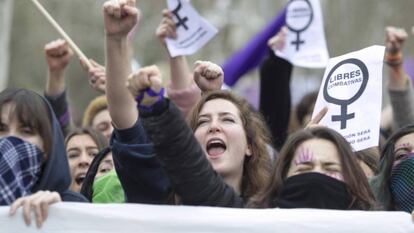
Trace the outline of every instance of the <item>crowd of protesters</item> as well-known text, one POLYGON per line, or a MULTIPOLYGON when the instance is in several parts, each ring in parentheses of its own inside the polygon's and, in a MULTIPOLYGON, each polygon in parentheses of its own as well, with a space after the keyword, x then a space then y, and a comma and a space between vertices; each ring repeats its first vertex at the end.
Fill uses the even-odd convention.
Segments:
POLYGON ((48 67, 46 87, 43 96, 26 89, 9 88, 0 92, 0 205, 10 205, 11 216, 22 207, 26 224, 32 221, 30 211, 34 211, 39 228, 46 219, 49 204, 64 201, 103 203, 131 203, 212 206, 239 208, 308 208, 350 210, 397 210, 411 213, 414 209, 414 99, 412 84, 402 67, 402 46, 409 35, 402 29, 392 27, 386 28, 385 39, 386 50, 384 60, 389 69, 388 87, 393 113, 392 127, 381 129, 381 141, 377 147, 355 152, 347 141, 335 130, 318 125, 326 110, 322 110, 313 120, 311 116, 317 92, 306 94, 295 109, 291 107, 290 82, 293 64, 275 55, 273 48, 283 48, 286 28, 269 40, 269 54, 260 67, 261 89, 259 110, 255 110, 244 98, 222 88, 224 74, 221 67, 209 61, 197 61, 192 71, 185 56, 170 57, 164 39, 176 37, 176 28, 171 11, 164 10, 160 16, 161 22, 155 33, 164 47, 170 67, 170 83, 164 86, 160 70, 154 65, 143 67, 132 73, 128 35, 143 21, 134 0, 110 0, 103 4, 103 19, 105 31, 105 67, 93 61, 90 68, 80 61, 88 74, 90 87, 104 94, 91 101, 84 114, 82 126, 73 126, 66 95, 65 70, 73 54, 66 40, 54 40, 44 47, 48 67), (293 119, 298 121, 299 129, 289 135, 288 122, 293 119))

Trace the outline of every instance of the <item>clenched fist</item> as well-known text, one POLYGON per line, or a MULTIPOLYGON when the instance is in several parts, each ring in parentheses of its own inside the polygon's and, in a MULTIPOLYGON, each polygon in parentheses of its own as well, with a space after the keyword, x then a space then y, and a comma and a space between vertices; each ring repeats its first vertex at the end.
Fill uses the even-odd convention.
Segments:
POLYGON ((130 75, 127 82, 127 87, 133 97, 137 97, 136 99, 138 103, 142 106, 151 106, 157 102, 160 98, 162 85, 161 73, 157 66, 153 65, 153 66, 144 67, 140 69, 136 72, 130 75))
POLYGON ((193 74, 194 76, 194 80, 200 89, 204 92, 218 90, 220 90, 222 85, 224 81, 224 73, 221 67, 211 62, 207 61, 197 61, 196 63, 195 61, 195 66, 193 74))

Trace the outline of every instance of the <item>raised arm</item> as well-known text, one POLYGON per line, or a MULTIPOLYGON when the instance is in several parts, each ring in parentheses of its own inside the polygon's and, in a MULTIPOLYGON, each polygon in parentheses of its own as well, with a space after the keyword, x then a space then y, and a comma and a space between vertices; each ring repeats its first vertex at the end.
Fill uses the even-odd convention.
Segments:
POLYGON ((269 51, 269 55, 262 63, 260 67, 260 101, 259 108, 270 128, 273 138, 273 146, 277 149, 281 148, 287 137, 287 133, 290 116, 291 106, 290 80, 293 67, 291 63, 275 55, 273 51, 275 49, 279 49, 283 48, 285 42, 286 30, 285 26, 280 32, 268 41, 269 51))
POLYGON ((387 27, 385 38, 386 49, 384 61, 389 66, 388 90, 390 95, 390 99, 393 110, 394 123, 397 129, 414 122, 414 97, 412 85, 408 77, 403 68, 403 64, 402 46, 407 37, 407 33, 404 29, 392 27, 387 27))
POLYGON ((191 109, 195 104, 196 104, 200 97, 201 92, 198 88, 193 81, 192 74, 185 56, 181 56, 171 57, 167 48, 165 40, 167 38, 174 39, 177 37, 176 30, 176 26, 173 20, 173 14, 168 9, 164 9, 162 13, 163 16, 160 24, 156 30, 156 35, 159 39, 162 46, 166 52, 168 56, 169 63, 170 67, 170 83, 167 88, 168 95, 172 101, 174 101, 183 113, 186 116, 191 109))
POLYGON ((59 121, 60 126, 64 135, 69 131, 70 125, 70 115, 65 91, 66 87, 65 82, 65 71, 70 60, 73 55, 73 52, 66 41, 61 39, 60 39, 47 43, 44 48, 47 65, 48 66, 47 73, 47 79, 45 89, 45 96, 51 105, 55 114, 59 121))
POLYGON ((148 136, 153 143, 155 152, 160 159, 174 189, 179 196, 183 204, 192 205, 220 206, 225 207, 243 207, 243 201, 230 186, 226 185, 221 177, 213 169, 193 133, 174 104, 162 97, 161 76, 158 68, 153 66, 140 69, 138 72, 131 76, 128 82, 130 93, 135 96, 138 103, 140 118, 146 131, 148 136))
POLYGON ((115 126, 119 129, 131 128, 137 120, 138 115, 133 97, 129 94, 125 85, 128 76, 131 72, 130 60, 128 48, 127 35, 137 23, 138 21, 139 12, 135 5, 135 0, 111 0, 104 3, 103 9, 105 33, 105 38, 106 70, 106 93, 108 100, 109 109, 112 120, 115 126))

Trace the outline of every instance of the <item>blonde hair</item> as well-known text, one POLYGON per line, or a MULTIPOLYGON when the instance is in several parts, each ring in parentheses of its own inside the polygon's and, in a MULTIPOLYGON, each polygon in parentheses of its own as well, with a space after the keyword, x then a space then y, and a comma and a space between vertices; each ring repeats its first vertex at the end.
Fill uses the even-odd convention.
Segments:
POLYGON ((108 104, 107 99, 105 95, 102 95, 95 98, 90 102, 85 111, 83 117, 82 123, 82 127, 85 127, 92 126, 92 122, 94 118, 99 112, 108 108, 108 104))

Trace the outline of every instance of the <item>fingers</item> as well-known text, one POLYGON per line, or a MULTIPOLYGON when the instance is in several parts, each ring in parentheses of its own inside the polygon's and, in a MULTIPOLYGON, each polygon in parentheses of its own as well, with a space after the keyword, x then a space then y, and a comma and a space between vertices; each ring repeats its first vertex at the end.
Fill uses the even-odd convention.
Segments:
POLYGON ((104 13, 105 13, 114 18, 119 19, 120 19, 126 16, 138 16, 138 10, 135 6, 135 0, 112 0, 104 3, 103 8, 104 13))
POLYGON ((193 72, 194 80, 198 86, 203 92, 207 91, 220 90, 224 80, 224 75, 223 71, 221 67, 211 62, 207 61, 198 61, 196 62, 195 63, 195 67, 193 72))
POLYGON ((143 92, 146 88, 150 88, 154 90, 154 91, 158 91, 161 89, 161 85, 162 81, 161 78, 161 74, 157 66, 151 66, 147 67, 144 67, 140 69, 135 73, 131 74, 127 82, 127 87, 130 92, 134 97, 138 95, 143 92))
POLYGON ((31 202, 31 208, 34 210, 36 218, 36 224, 39 229, 48 216, 48 209, 51 204, 62 201, 61 200, 60 196, 57 192, 43 191, 39 191, 40 194, 34 197, 31 202))
POLYGON ((22 196, 21 198, 19 198, 12 203, 10 207, 9 214, 11 216, 13 216, 16 212, 16 211, 19 207, 23 205, 24 199, 22 196))
POLYGON ((285 43, 287 31, 288 30, 286 26, 283 26, 279 32, 274 36, 268 40, 268 46, 272 49, 282 50, 285 46, 285 43))
POLYGON ((392 53, 396 53, 400 51, 404 42, 408 36, 407 32, 402 28, 390 27, 386 27, 386 33, 385 41, 387 49, 387 52, 392 53))
POLYGON ((83 58, 79 58, 80 64, 83 70, 88 71, 89 71, 89 66, 87 64, 86 60, 83 58))
POLYGON ((201 76, 207 79, 216 79, 223 75, 223 71, 221 67, 214 63, 207 61, 197 61, 196 60, 195 65, 194 73, 196 73, 201 76))
POLYGON ((52 57, 57 57, 72 56, 73 54, 73 52, 66 41, 62 39, 59 39, 52 41, 45 45, 44 49, 47 56, 52 57))
POLYGON ((309 122, 305 128, 309 128, 317 126, 319 123, 321 121, 328 111, 328 107, 325 106, 325 107, 321 109, 315 117, 309 122))
POLYGON ((169 10, 165 9, 164 9, 162 15, 163 13, 163 18, 161 22, 156 31, 156 34, 159 39, 165 39, 166 37, 175 38, 177 37, 176 32, 176 25, 173 19, 172 13, 169 10))
POLYGON ((11 205, 9 213, 10 215, 14 215, 16 211, 19 207, 23 207, 23 217, 26 225, 31 225, 31 211, 33 211, 35 215, 37 228, 40 228, 46 219, 48 215, 48 209, 51 204, 61 201, 61 197, 57 192, 43 191, 38 191, 38 192, 29 196, 19 198, 11 205))

